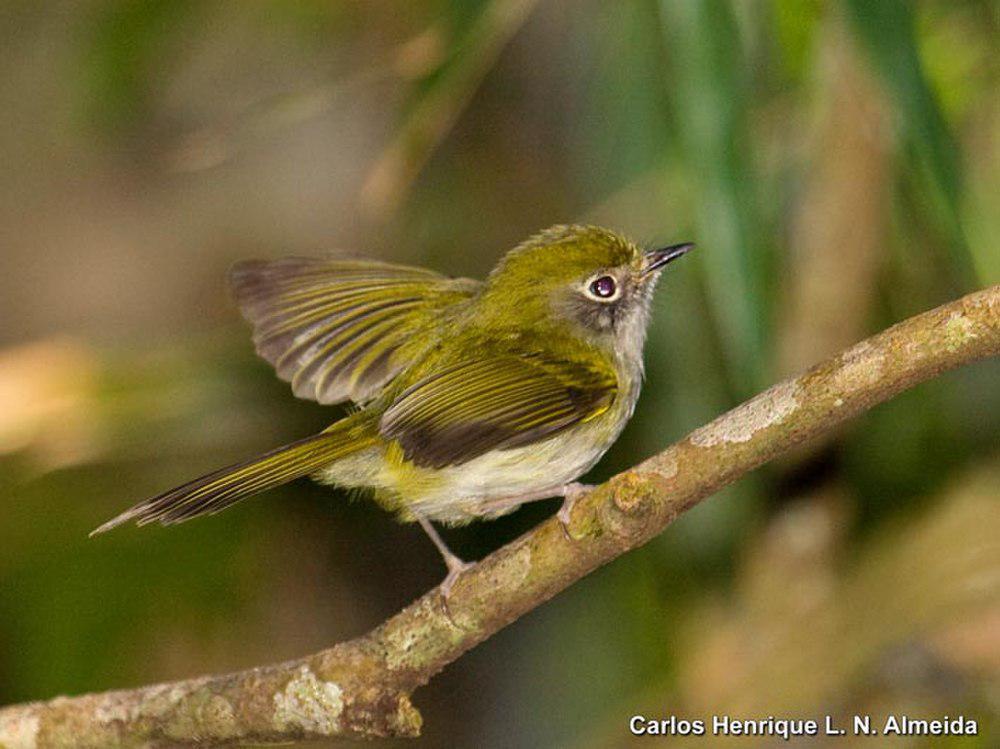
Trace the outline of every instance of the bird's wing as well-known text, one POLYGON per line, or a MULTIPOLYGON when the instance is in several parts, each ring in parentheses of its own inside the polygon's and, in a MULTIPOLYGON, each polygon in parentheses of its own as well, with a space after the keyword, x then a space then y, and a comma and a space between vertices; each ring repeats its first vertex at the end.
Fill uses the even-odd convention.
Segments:
POLYGON ((329 405, 349 399, 361 403, 371 398, 428 345, 428 329, 439 321, 442 311, 475 295, 481 283, 467 279, 451 279, 423 269, 375 262, 308 258, 286 258, 271 262, 251 261, 236 264, 230 273, 230 283, 243 315, 253 324, 256 351, 275 367, 278 376, 291 383, 295 395, 329 405))
POLYGON ((438 468, 460 464, 492 450, 524 446, 551 436, 573 425, 595 417, 608 409, 615 398, 617 387, 615 375, 581 363, 549 360, 542 356, 499 355, 460 363, 427 376, 402 392, 381 417, 380 430, 384 438, 397 440, 406 458, 418 466, 438 468))

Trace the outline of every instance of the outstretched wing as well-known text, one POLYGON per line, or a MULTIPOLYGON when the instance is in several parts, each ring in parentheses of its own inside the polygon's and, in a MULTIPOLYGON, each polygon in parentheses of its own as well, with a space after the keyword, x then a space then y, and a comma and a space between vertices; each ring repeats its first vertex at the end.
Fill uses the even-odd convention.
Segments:
POLYGON ((286 258, 271 262, 251 261, 236 264, 230 274, 231 287, 244 316, 253 324, 256 351, 276 368, 278 376, 291 383, 296 396, 330 404, 349 399, 360 403, 370 399, 428 344, 427 328, 434 324, 444 310, 475 295, 481 283, 467 279, 451 279, 423 269, 374 262, 309 258, 286 258))
POLYGON ((595 417, 609 408, 618 389, 614 375, 576 362, 550 361, 534 356, 501 355, 461 363, 429 376, 403 391, 383 415, 380 425, 382 437, 398 440, 406 458, 419 466, 436 468, 460 464, 489 451, 524 446, 551 436, 568 427, 595 417))

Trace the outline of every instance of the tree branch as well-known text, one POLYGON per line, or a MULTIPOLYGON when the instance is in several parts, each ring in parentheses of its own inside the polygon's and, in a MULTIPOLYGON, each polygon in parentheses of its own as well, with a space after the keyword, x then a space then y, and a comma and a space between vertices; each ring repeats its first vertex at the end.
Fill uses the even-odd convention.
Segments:
POLYGON ((454 585, 447 607, 436 588, 364 636, 298 660, 244 671, 128 690, 57 699, 0 709, 0 748, 105 747, 189 743, 231 744, 329 737, 418 736, 422 718, 410 702, 410 693, 474 646, 600 566, 655 537, 684 511, 768 460, 915 385, 949 369, 1000 354, 1000 286, 993 286, 912 318, 862 342, 797 377, 784 381, 694 432, 661 453, 611 479, 576 502, 567 531, 554 517, 485 558, 454 585))

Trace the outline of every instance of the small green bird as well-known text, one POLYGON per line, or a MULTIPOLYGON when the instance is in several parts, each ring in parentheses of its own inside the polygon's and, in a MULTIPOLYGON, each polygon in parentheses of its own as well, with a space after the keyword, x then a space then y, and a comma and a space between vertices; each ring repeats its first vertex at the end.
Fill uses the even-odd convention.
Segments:
POLYGON ((554 226, 509 251, 485 282, 448 278, 427 270, 371 261, 304 258, 241 262, 231 271, 231 285, 244 316, 253 324, 256 349, 299 396, 329 405, 351 399, 361 407, 322 432, 204 476, 138 504, 95 530, 94 535, 130 521, 168 525, 222 510, 247 497, 307 475, 324 484, 373 490, 376 501, 404 521, 418 521, 441 551, 450 572, 443 585, 444 595, 467 565, 447 548, 429 521, 455 525, 509 513, 527 501, 564 496, 563 522, 582 486, 574 480, 592 467, 613 443, 634 411, 643 378, 643 350, 653 292, 662 268, 694 247, 689 243, 646 251, 609 230, 591 226, 554 226))

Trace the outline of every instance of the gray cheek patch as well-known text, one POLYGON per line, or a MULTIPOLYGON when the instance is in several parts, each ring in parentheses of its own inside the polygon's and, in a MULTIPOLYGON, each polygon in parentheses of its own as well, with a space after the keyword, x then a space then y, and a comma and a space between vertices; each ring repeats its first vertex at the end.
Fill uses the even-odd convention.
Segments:
POLYGON ((583 327, 599 333, 608 333, 614 331, 624 311, 625 296, 614 302, 600 302, 589 299, 580 295, 570 302, 568 311, 573 319, 583 327))

